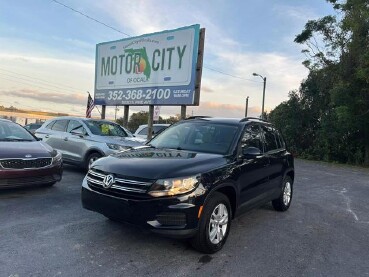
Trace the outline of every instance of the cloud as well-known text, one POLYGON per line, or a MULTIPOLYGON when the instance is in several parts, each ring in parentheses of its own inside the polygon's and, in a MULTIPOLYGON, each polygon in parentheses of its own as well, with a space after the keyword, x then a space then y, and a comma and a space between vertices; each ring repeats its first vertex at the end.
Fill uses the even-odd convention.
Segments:
POLYGON ((313 10, 311 7, 307 6, 292 6, 284 4, 278 4, 273 7, 273 11, 282 17, 287 17, 297 22, 301 23, 305 23, 309 20, 315 19, 319 17, 313 10))
POLYGON ((214 92, 214 89, 211 88, 206 86, 202 86, 201 91, 205 93, 210 93, 214 92))
MULTIPOLYGON (((217 17, 209 15, 209 9, 200 4, 196 10, 188 12, 188 4, 179 2, 174 5, 169 4, 163 5, 149 1, 118 1, 108 0, 103 2, 97 2, 97 7, 103 10, 120 24, 132 35, 136 35, 165 30, 192 24, 191 22, 197 22, 206 28, 205 51, 201 101, 209 101, 231 103, 231 104, 243 102, 246 96, 250 96, 250 101, 255 105, 261 105, 262 99, 262 81, 251 74, 255 72, 267 77, 267 83, 265 104, 268 110, 273 108, 288 97, 288 92, 298 88, 302 79, 307 75, 307 71, 301 64, 304 57, 297 51, 295 57, 285 53, 271 52, 245 51, 249 46, 231 37, 229 30, 224 29, 222 25, 217 21, 217 17), (207 67, 212 68, 244 79, 233 78, 217 72, 211 72, 207 67), (245 80, 251 78, 254 82, 245 80)), ((305 7, 295 7, 277 5, 273 8, 282 15, 285 11, 289 17, 298 17, 305 12, 308 17, 312 12, 309 7, 306 12, 305 7)))
MULTIPOLYGON (((36 90, 24 89, 19 90, 1 90, 0 93, 7 96, 12 97, 18 97, 24 99, 30 99, 45 102, 60 104, 71 104, 73 105, 78 104, 82 105, 86 103, 87 99, 86 94, 66 94, 50 92, 43 92, 36 90)), ((60 112, 61 110, 59 107, 58 111, 60 112)))
POLYGON ((16 60, 20 61, 37 63, 38 64, 45 64, 52 65, 65 66, 65 65, 69 66, 89 68, 93 68, 94 66, 94 62, 93 60, 87 61, 76 60, 57 58, 52 58, 30 55, 26 55, 15 53, 17 54, 9 53, 0 53, 0 61, 7 61, 7 62, 16 60))
MULTIPOLYGON (((213 102, 209 101, 211 102, 202 102, 199 107, 198 106, 196 110, 195 108, 196 114, 194 115, 207 115, 212 116, 225 117, 230 118, 235 117, 237 118, 244 117, 245 111, 245 104, 243 105, 231 104, 226 104, 215 102, 213 102)), ((257 107, 248 107, 248 115, 251 116, 255 116, 260 114, 261 109, 257 107)), ((189 106, 187 112, 193 108, 189 106)))

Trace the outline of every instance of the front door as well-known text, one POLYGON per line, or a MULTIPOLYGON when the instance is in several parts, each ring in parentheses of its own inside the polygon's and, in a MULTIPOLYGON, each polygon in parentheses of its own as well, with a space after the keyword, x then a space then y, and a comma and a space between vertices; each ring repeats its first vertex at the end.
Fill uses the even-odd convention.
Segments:
MULTIPOLYGON (((250 147, 254 147, 260 149, 261 154, 252 158, 246 157, 240 157, 241 161, 238 169, 239 173, 237 182, 240 192, 240 205, 244 206, 248 206, 258 202, 263 196, 263 194, 268 184, 268 176, 266 171, 270 165, 269 160, 264 154, 261 132, 259 124, 253 123, 246 126, 239 147, 240 149, 250 147)), ((241 154, 242 150, 240 150, 241 154)))

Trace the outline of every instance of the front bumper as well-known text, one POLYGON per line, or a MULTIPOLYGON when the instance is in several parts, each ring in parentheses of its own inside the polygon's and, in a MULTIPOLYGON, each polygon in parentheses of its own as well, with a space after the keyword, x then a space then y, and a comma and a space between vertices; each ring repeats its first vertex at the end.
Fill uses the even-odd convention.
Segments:
POLYGON ((189 194, 182 196, 161 198, 139 199, 126 199, 112 196, 97 192, 89 187, 85 178, 83 182, 81 195, 82 205, 85 209, 95 211, 115 220, 129 223, 147 228, 156 233, 170 237, 181 238, 187 238, 195 235, 198 227, 198 215, 199 209, 203 202, 204 196, 204 190, 199 189, 189 194))
POLYGON ((60 163, 52 165, 46 168, 36 169, 24 169, 16 170, 4 169, 0 169, 0 189, 14 188, 19 187, 26 187, 36 185, 48 184, 60 181, 62 178, 63 166, 61 161, 60 163))

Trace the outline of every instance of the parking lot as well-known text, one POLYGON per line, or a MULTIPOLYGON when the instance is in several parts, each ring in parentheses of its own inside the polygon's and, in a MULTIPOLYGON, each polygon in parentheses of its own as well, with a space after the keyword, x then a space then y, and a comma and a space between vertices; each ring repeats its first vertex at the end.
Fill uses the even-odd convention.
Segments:
POLYGON ((112 222, 101 215, 82 209, 80 201, 80 188, 84 173, 78 169, 70 166, 65 166, 63 181, 50 188, 41 188, 0 191, 0 276, 181 276, 369 276, 369 170, 360 168, 307 161, 296 160, 296 175, 294 197, 291 207, 287 213, 276 213, 269 204, 239 217, 232 222, 231 232, 224 249, 213 255, 204 255, 193 250, 187 242, 160 237, 149 232, 128 225, 112 222))

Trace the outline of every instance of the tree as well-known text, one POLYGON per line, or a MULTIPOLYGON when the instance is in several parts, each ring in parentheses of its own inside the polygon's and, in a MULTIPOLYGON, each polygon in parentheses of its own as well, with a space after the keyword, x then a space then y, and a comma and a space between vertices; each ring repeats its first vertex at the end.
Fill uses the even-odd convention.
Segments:
POLYGON ((332 161, 355 163, 369 165, 369 6, 366 0, 349 0, 342 2, 335 0, 329 0, 339 15, 339 17, 331 15, 317 20, 308 21, 303 31, 295 37, 295 41, 306 46, 303 52, 308 58, 303 64, 310 70, 308 77, 302 82, 299 90, 294 94, 290 94, 290 99, 277 107, 271 112, 270 119, 281 125, 287 138, 291 142, 298 153, 303 153, 314 158, 332 161), (301 124, 301 128, 293 125, 300 133, 290 131, 286 128, 297 121, 301 124), (290 116, 296 117, 291 120, 290 116))

